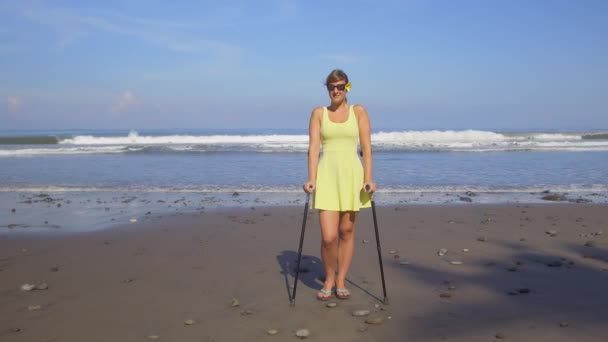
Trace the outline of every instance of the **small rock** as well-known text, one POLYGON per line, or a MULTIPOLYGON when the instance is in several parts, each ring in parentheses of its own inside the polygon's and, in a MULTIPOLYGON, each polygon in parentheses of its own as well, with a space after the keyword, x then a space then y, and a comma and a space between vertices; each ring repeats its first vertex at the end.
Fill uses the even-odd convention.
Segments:
POLYGON ((16 211, 15 207, 14 209, 13 207, 11 210, 12 213, 15 213, 16 211))
POLYGON ((560 267, 564 264, 560 261, 556 260, 554 261, 548 262, 546 265, 549 267, 560 267))
POLYGON ((35 289, 36 287, 36 285, 34 284, 26 284, 28 283, 21 285, 21 290, 24 291, 31 291, 35 289))
POLYGON ((14 333, 17 333, 22 331, 22 329, 20 328, 11 328, 10 331, 14 333))
POLYGON ((352 315, 357 317, 361 317, 366 316, 370 314, 370 310, 356 310, 352 312, 352 315))
POLYGON ((445 256, 443 255, 447 254, 448 250, 444 248, 442 248, 438 250, 437 253, 440 256, 445 256))
POLYGON ((232 196, 235 197, 239 196, 240 194, 237 192, 233 192, 232 196))
POLYGON ((156 340, 160 338, 160 336, 158 335, 150 335, 146 338, 153 340, 156 340))
POLYGON ((330 302, 326 304, 326 307, 331 308, 333 308, 337 306, 337 303, 333 302, 330 302))
POLYGON ((231 305, 232 307, 236 307, 240 306, 240 303, 238 299, 234 298, 231 301, 231 305))
POLYGON ((310 336, 310 331, 307 329, 300 329, 296 331, 295 336, 301 339, 302 339, 306 338, 310 336))
POLYGON ((184 321, 184 325, 189 326, 195 324, 195 321, 192 319, 188 319, 184 321))
POLYGON ((464 263, 461 261, 450 261, 450 264, 455 265, 461 265, 464 263))
POLYGON ((132 218, 128 221, 131 223, 136 223, 137 221, 137 219, 136 218, 132 218))
POLYGON ((269 329, 268 331, 267 329, 267 334, 273 336, 271 335, 275 335, 278 334, 279 330, 277 329, 269 329))
POLYGON ((391 250, 390 249, 389 254, 395 254, 398 252, 395 250, 391 250))
POLYGON ((480 236, 482 237, 478 237, 477 240, 478 241, 482 242, 486 242, 487 240, 488 239, 484 236, 480 236))
POLYGON ((549 230, 545 232, 547 233, 546 234, 552 237, 558 236, 556 235, 558 234, 556 230, 549 230))
POLYGON ((48 288, 48 284, 46 283, 42 283, 38 285, 37 285, 36 289, 39 290, 47 290, 48 288))
POLYGON ((470 250, 466 248, 465 247, 462 251, 466 253, 470 252, 468 251, 470 250))
POLYGON ((439 297, 442 298, 451 298, 452 294, 451 296, 451 293, 445 292, 441 293, 440 293, 439 297))
POLYGON ((383 324, 383 318, 379 316, 375 317, 366 318, 365 323, 372 325, 379 325, 383 324))
POLYGON ((59 271, 59 267, 58 266, 54 266, 50 268, 50 271, 53 272, 57 272, 59 271))
POLYGON ((500 339, 505 339, 506 337, 506 335, 504 333, 500 332, 499 332, 495 334, 495 338, 500 339))
POLYGON ((28 305, 28 310, 31 311, 37 311, 42 309, 41 305, 30 305, 29 307, 28 305))
POLYGON ((563 195, 559 194, 549 194, 551 195, 546 195, 542 197, 543 200, 552 201, 565 201, 566 199, 567 198, 563 195))
POLYGON ((362 242, 363 244, 367 244, 371 241, 369 240, 363 239, 362 242))

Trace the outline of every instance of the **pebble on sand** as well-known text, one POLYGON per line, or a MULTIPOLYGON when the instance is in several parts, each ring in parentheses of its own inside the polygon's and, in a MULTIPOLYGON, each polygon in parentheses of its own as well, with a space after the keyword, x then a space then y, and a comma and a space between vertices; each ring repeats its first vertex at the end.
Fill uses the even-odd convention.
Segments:
POLYGON ((361 317, 366 316, 370 314, 370 310, 356 310, 352 312, 352 316, 359 317, 361 317))
POLYGON ((295 336, 301 339, 302 339, 306 338, 310 336, 310 331, 307 329, 300 329, 295 332, 295 336))
POLYGON ((238 299, 234 298, 231 301, 231 305, 232 307, 236 307, 240 306, 240 303, 238 299))
POLYGON ((184 321, 184 325, 189 326, 195 324, 195 321, 192 319, 188 319, 184 321))
POLYGON ((326 307, 331 308, 333 308, 337 306, 337 303, 335 302, 330 302, 326 304, 326 307))
POLYGON ((377 317, 371 317, 366 319, 365 322, 366 323, 372 325, 379 325, 383 324, 383 318, 379 316, 375 316, 377 317))
POLYGON ((47 283, 40 283, 42 284, 38 284, 36 287, 37 290, 47 290, 49 286, 48 285, 47 283))
POLYGON ((440 256, 445 256, 443 255, 447 254, 448 250, 444 248, 442 248, 438 250, 437 253, 440 256))
POLYGON ((159 339, 161 337, 158 335, 150 335, 149 334, 148 339, 155 340, 159 339))
POLYGON ((137 221, 137 219, 136 218, 132 218, 128 221, 131 223, 136 223, 137 221))
POLYGON ((36 287, 36 285, 34 284, 26 284, 28 283, 21 285, 21 290, 24 291, 31 291, 35 289, 36 287))
POLYGON ((29 305, 28 308, 29 311, 37 311, 42 309, 42 306, 40 305, 29 305))
POLYGON ((462 265, 463 263, 462 261, 458 261, 454 260, 455 261, 450 261, 450 264, 455 265, 462 265))
POLYGON ((270 335, 274 335, 278 334, 279 330, 277 329, 269 329, 268 331, 267 329, 267 334, 270 335))

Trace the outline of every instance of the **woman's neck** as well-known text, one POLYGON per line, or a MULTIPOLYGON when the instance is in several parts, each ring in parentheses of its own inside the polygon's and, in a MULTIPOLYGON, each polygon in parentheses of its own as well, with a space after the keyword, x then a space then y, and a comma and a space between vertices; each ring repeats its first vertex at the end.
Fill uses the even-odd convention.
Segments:
POLYGON ((349 106, 345 98, 344 100, 338 103, 336 103, 332 102, 328 108, 330 110, 333 112, 346 107, 349 106))

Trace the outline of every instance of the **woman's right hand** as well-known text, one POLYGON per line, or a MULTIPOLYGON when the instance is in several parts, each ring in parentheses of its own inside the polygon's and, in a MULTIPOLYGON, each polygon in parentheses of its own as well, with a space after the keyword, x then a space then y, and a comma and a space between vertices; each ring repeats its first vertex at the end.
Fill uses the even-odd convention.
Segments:
POLYGON ((303 188, 305 192, 310 193, 314 192, 315 188, 315 183, 310 181, 306 181, 308 182, 304 183, 303 188))

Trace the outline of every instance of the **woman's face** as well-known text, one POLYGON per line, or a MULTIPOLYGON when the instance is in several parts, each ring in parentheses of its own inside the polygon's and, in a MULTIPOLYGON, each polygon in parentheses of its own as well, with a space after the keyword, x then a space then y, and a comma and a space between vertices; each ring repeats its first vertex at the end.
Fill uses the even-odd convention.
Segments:
POLYGON ((330 98, 332 102, 337 103, 344 101, 346 93, 346 81, 344 80, 341 80, 333 82, 327 84, 327 88, 329 95, 330 98))

